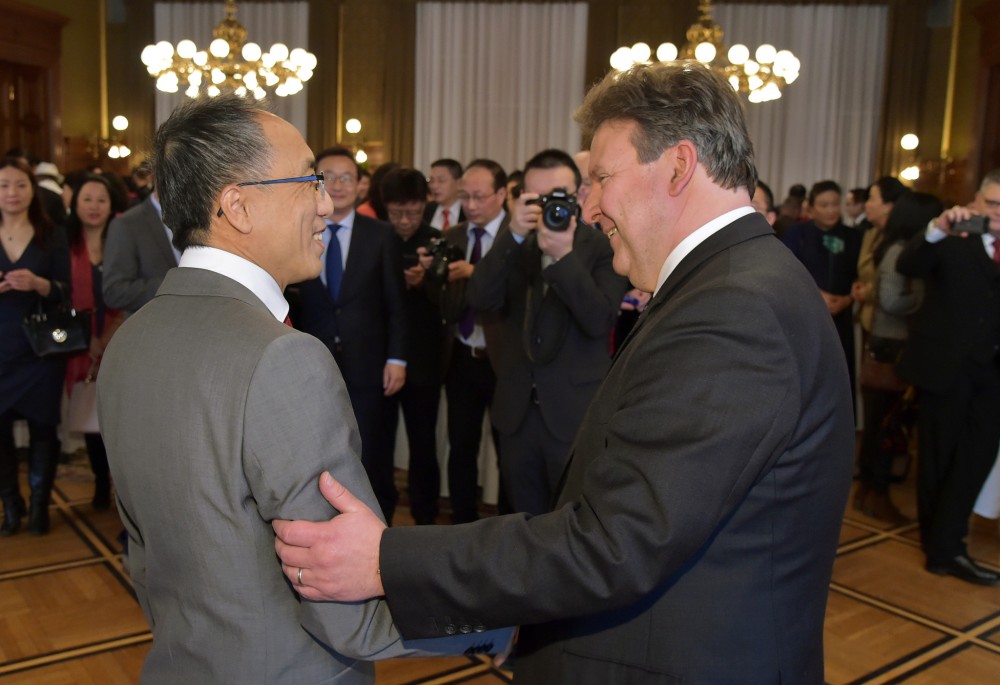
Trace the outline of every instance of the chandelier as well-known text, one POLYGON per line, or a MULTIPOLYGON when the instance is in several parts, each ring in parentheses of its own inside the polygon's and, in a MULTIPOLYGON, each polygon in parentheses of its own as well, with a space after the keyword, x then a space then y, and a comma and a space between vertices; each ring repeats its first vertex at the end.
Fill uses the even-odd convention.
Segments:
MULTIPOLYGON (((723 40, 724 30, 712 20, 712 4, 710 0, 702 0, 699 4, 700 16, 699 21, 689 27, 686 34, 687 42, 681 49, 669 42, 662 43, 656 50, 656 57, 660 62, 698 61, 724 76, 736 91, 746 95, 749 102, 758 103, 780 98, 782 87, 795 81, 799 74, 800 62, 789 50, 778 51, 773 45, 763 44, 757 48, 751 60, 749 48, 739 43, 727 49, 723 40)), ((640 42, 630 47, 620 47, 610 56, 611 67, 624 72, 634 64, 649 63, 652 52, 648 44, 640 42)))
POLYGON ((199 50, 193 40, 185 39, 178 42, 176 48, 166 40, 146 46, 141 53, 141 59, 147 70, 156 80, 156 89, 173 94, 178 91, 182 83, 186 85, 185 94, 193 99, 203 92, 213 98, 226 90, 242 97, 252 96, 259 100, 266 96, 269 88, 281 98, 302 91, 304 82, 310 79, 317 64, 316 56, 300 47, 290 50, 283 43, 275 43, 265 54, 257 43, 247 42, 247 30, 236 20, 237 6, 235 0, 226 0, 225 8, 226 16, 213 30, 213 39, 208 50, 199 50))

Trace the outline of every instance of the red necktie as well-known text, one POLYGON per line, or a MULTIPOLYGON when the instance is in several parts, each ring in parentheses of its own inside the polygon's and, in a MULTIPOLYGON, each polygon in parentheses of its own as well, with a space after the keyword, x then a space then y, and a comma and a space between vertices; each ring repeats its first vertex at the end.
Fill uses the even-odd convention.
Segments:
POLYGON ((294 327, 293 326, 290 316, 286 316, 284 320, 284 324, 290 327, 294 327))
POLYGON ((450 210, 446 208, 443 211, 443 220, 441 228, 442 231, 449 228, 450 223, 449 218, 450 210))

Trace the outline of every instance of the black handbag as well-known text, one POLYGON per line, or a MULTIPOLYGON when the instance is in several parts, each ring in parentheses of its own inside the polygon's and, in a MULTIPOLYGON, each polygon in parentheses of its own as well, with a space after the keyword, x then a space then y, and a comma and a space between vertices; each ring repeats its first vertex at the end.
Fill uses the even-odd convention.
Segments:
POLYGON ((39 302, 38 311, 27 316, 24 320, 22 326, 35 354, 40 357, 77 352, 89 349, 90 337, 90 315, 85 312, 79 312, 66 304, 62 303, 46 311, 39 302))

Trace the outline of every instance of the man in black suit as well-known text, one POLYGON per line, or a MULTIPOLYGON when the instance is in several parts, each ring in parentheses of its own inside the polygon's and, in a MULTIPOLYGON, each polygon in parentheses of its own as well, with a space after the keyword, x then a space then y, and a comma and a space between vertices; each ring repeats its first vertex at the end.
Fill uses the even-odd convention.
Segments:
POLYGON ((575 215, 558 231, 546 226, 538 199, 558 189, 574 195, 580 186, 580 173, 571 157, 563 151, 551 149, 539 152, 524 167, 524 188, 513 208, 508 231, 498 237, 489 253, 479 263, 469 285, 469 304, 476 310, 498 313, 497 337, 486 343, 498 379, 490 416, 500 435, 500 466, 508 502, 514 511, 539 514, 549 510, 574 437, 587 406, 610 365, 608 338, 628 283, 612 269, 613 252, 606 238, 588 226, 578 226, 575 215))
POLYGON ((290 287, 289 299, 293 307, 290 313, 293 325, 323 341, 331 351, 344 377, 362 438, 362 460, 386 520, 391 523, 397 497, 394 482, 393 446, 394 427, 397 420, 397 405, 388 399, 402 388, 406 379, 406 327, 404 311, 402 261, 398 243, 391 225, 354 213, 359 169, 350 151, 345 148, 332 147, 317 154, 316 169, 324 174, 334 208, 322 237, 326 249, 321 277, 290 287))
POLYGON ((828 588, 852 470, 854 433, 850 386, 836 330, 811 278, 749 203, 757 172, 739 98, 724 78, 699 64, 659 64, 609 75, 589 92, 576 118, 592 141, 591 176, 594 182, 584 218, 599 225, 612 243, 615 270, 654 295, 620 351, 580 426, 556 509, 546 514, 491 517, 466 526, 385 528, 375 515, 324 474, 319 485, 340 514, 327 522, 274 522, 286 577, 302 576, 302 597, 351 599, 384 594, 402 634, 447 634, 508 622, 521 624, 516 683, 715 683, 820 685, 824 681, 823 627, 828 588))
POLYGON ((994 462, 1000 440, 1000 370, 997 363, 1000 346, 1000 169, 987 173, 976 196, 975 214, 989 220, 985 234, 971 234, 957 223, 974 215, 965 207, 950 208, 929 225, 925 233, 917 236, 898 257, 897 270, 904 275, 926 279, 925 298, 899 366, 899 374, 920 389, 919 421, 920 431, 918 513, 927 569, 935 574, 952 575, 972 583, 994 585, 1000 582, 1000 574, 977 565, 968 557, 964 541, 975 500, 994 462))
POLYGON ((456 160, 448 158, 442 158, 432 163, 428 182, 431 201, 426 204, 423 218, 425 223, 432 227, 443 231, 462 222, 466 221, 466 216, 459 197, 460 187, 463 171, 461 164, 456 160))
POLYGON ((390 222, 395 230, 403 258, 403 276, 405 280, 404 305, 408 350, 406 383, 395 397, 403 413, 409 450, 408 475, 408 490, 411 514, 418 525, 433 524, 437 518, 440 490, 440 472, 437 459, 436 432, 442 380, 442 347, 444 331, 436 297, 427 288, 426 270, 419 261, 429 244, 440 237, 440 232, 421 221, 427 194, 427 182, 421 172, 410 168, 399 168, 389 172, 381 181, 380 192, 390 222))

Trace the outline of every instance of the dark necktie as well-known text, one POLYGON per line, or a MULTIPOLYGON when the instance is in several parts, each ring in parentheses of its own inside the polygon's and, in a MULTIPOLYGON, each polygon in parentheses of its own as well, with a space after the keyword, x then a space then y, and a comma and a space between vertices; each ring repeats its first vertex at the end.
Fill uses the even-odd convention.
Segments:
MULTIPOLYGON (((459 324, 459 331, 463 338, 469 338, 474 329, 475 321, 475 314, 473 310, 467 307, 463 314, 459 324)), ((476 264, 482 256, 482 237, 485 231, 482 227, 473 227, 474 239, 473 245, 469 261, 470 264, 476 264)))
POLYGON ((331 229, 331 236, 326 255, 326 269, 327 287, 332 299, 334 303, 338 303, 341 283, 343 275, 343 262, 341 249, 337 234, 342 227, 340 224, 332 224, 328 227, 331 229))
POLYGON ((1000 238, 994 237, 993 238, 992 246, 993 250, 992 255, 993 260, 999 270, 1000 268, 1000 238))

